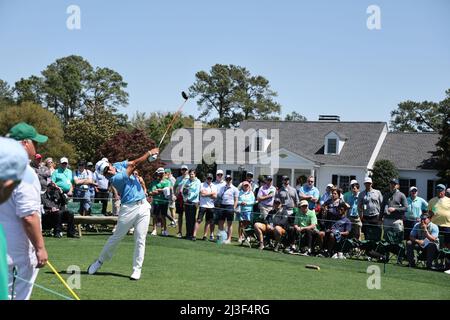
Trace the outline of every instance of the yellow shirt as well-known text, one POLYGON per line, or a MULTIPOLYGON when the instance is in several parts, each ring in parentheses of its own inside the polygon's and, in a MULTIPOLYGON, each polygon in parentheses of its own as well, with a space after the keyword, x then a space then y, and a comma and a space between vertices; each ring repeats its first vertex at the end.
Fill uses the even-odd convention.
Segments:
POLYGON ((433 211, 434 213, 433 217, 432 217, 431 221, 437 225, 443 227, 450 227, 450 198, 444 196, 443 198, 438 198, 436 197, 430 200, 429 205, 429 210, 433 211))

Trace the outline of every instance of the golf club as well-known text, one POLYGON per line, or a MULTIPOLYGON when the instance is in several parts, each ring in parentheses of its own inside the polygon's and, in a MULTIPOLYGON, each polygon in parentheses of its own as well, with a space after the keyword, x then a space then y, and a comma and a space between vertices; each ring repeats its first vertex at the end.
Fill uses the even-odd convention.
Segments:
MULTIPOLYGON (((181 113, 182 109, 187 101, 189 97, 188 96, 183 90, 181 93, 181 94, 184 100, 184 101, 180 106, 177 111, 174 115, 169 125, 163 135, 158 145, 158 148, 160 148, 165 137, 173 125, 175 121, 181 113)), ((148 158, 148 161, 151 162, 156 160, 158 155, 157 154, 148 158)))

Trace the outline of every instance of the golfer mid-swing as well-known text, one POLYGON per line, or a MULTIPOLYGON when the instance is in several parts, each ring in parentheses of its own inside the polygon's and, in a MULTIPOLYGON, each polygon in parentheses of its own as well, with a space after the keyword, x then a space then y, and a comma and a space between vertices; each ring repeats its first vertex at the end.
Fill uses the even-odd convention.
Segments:
POLYGON ((138 179, 134 176, 133 172, 139 164, 159 153, 159 148, 154 148, 135 160, 119 162, 112 164, 105 159, 100 160, 96 165, 97 171, 109 179, 112 185, 119 192, 121 199, 121 205, 118 217, 117 226, 113 235, 109 238, 97 260, 88 267, 88 274, 95 274, 103 264, 103 262, 111 259, 117 246, 132 226, 134 230, 135 245, 133 263, 133 271, 130 277, 131 280, 138 280, 141 275, 141 271, 144 259, 146 239, 150 218, 150 204, 146 201, 146 196, 138 179))

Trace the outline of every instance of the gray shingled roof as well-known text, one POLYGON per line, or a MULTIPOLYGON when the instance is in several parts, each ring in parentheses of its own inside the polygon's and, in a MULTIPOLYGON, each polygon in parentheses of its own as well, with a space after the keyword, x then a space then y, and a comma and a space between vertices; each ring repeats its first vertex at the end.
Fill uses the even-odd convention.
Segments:
POLYGON ((386 159, 394 163, 398 169, 416 170, 425 162, 426 164, 424 168, 431 169, 432 163, 427 162, 431 157, 431 152, 436 150, 436 144, 439 138, 439 134, 435 133, 388 133, 388 134, 377 158, 377 160, 386 159))
POLYGON ((276 128, 280 130, 280 148, 284 148, 301 156, 310 160, 320 163, 335 165, 361 166, 366 167, 373 152, 383 129, 386 124, 383 122, 339 122, 317 121, 298 122, 296 121, 266 121, 256 120, 243 122, 241 128, 245 129, 253 127, 257 129, 267 129, 276 128), (339 155, 328 155, 324 154, 324 138, 332 130, 341 137, 345 137, 346 141, 339 155))
MULTIPOLYGON (((273 121, 254 120, 242 122, 240 128, 246 130, 250 128, 259 129, 279 129, 280 139, 280 147, 299 155, 314 162, 335 165, 361 166, 366 167, 380 136, 383 129, 386 124, 383 122, 339 122, 317 121, 298 122, 296 121, 273 121), (346 140, 340 155, 324 155, 324 138, 332 130, 341 137, 345 137, 346 140)), ((161 155, 162 160, 170 160, 170 151, 176 143, 171 142, 164 150, 161 155)))

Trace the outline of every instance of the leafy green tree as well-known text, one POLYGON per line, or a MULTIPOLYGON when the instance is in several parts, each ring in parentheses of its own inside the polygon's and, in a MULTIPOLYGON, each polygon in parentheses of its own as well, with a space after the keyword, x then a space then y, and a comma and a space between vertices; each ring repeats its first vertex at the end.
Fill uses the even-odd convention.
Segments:
POLYGON ((42 105, 44 97, 43 86, 44 84, 43 79, 36 76, 32 76, 27 79, 22 78, 18 81, 15 84, 14 90, 17 96, 16 100, 18 104, 26 101, 31 102, 42 105))
MULTIPOLYGON (((133 160, 143 154, 147 151, 155 147, 155 142, 150 138, 144 130, 135 129, 130 132, 125 130, 117 132, 114 136, 99 147, 96 159, 99 159, 105 156, 111 162, 116 162, 126 160, 133 160)), ((138 169, 141 175, 147 183, 151 181, 153 175, 158 167, 163 167, 165 164, 158 159, 156 161, 143 163, 138 169)))
POLYGON ((0 112, 0 135, 5 135, 11 127, 20 122, 25 122, 35 127, 39 133, 46 135, 49 137, 48 141, 44 144, 38 146, 38 152, 44 156, 42 157, 52 157, 57 160, 63 156, 68 157, 72 164, 76 163, 77 159, 74 147, 70 144, 64 141, 64 132, 60 120, 52 113, 38 105, 29 102, 25 102, 16 106, 10 106, 1 111, 0 112))
POLYGON ((12 89, 7 82, 0 79, 0 105, 6 105, 11 104, 14 102, 13 91, 12 89))
POLYGON ((78 157, 93 162, 97 160, 96 155, 98 148, 113 137, 119 130, 123 130, 125 127, 121 117, 108 109, 100 107, 87 107, 84 115, 73 120, 66 126, 65 133, 65 138, 75 147, 78 157))
POLYGON ((286 115, 284 120, 287 121, 307 121, 307 118, 304 116, 300 114, 295 111, 294 111, 289 114, 286 115))
POLYGON ((248 70, 241 66, 216 64, 211 69, 209 73, 205 71, 200 71, 196 73, 196 82, 189 88, 190 96, 195 97, 199 96, 197 103, 201 112, 199 118, 207 121, 212 125, 218 127, 236 127, 242 120, 266 118, 280 113, 281 106, 272 99, 278 95, 270 89, 268 80, 261 76, 252 76, 248 70))
MULTIPOLYGON (((439 131, 442 124, 442 120, 447 112, 449 112, 448 105, 444 108, 442 107, 443 101, 439 103, 426 101, 422 102, 416 102, 408 100, 399 104, 397 109, 393 110, 391 113, 391 119, 390 123, 392 131, 409 132, 424 132, 439 131)), ((446 91, 447 100, 450 94, 450 89, 446 91)))
POLYGON ((389 184, 391 179, 399 177, 399 172, 395 165, 391 161, 384 159, 380 159, 382 160, 377 160, 374 164, 372 171, 372 175, 373 185, 374 188, 380 190, 384 194, 389 191, 389 184))
MULTIPOLYGON (((143 130, 155 141, 159 143, 166 130, 173 119, 175 113, 152 112, 148 116, 143 112, 136 112, 131 121, 130 122, 131 127, 143 130)), ((177 118, 171 128, 166 135, 161 145, 161 150, 163 150, 170 140, 171 135, 176 129, 190 127, 192 128, 194 125, 194 118, 191 116, 186 116, 182 114, 177 117, 177 118)))

